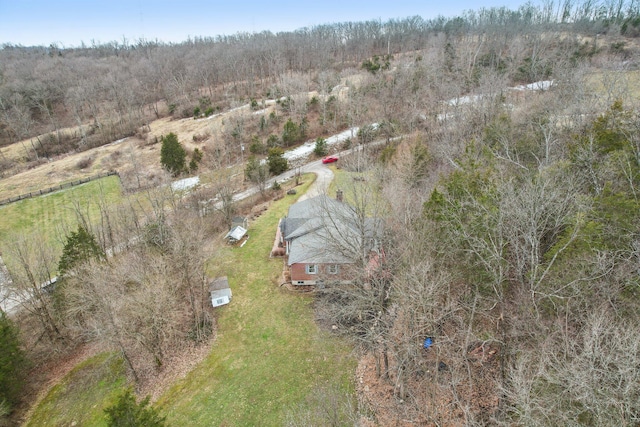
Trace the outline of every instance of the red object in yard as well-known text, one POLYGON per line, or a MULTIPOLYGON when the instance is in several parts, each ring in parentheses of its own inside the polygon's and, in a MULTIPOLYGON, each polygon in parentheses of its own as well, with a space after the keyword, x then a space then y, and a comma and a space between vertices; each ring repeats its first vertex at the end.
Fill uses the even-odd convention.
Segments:
POLYGON ((322 163, 325 164, 332 163, 338 161, 338 157, 334 156, 327 156, 322 159, 322 163))

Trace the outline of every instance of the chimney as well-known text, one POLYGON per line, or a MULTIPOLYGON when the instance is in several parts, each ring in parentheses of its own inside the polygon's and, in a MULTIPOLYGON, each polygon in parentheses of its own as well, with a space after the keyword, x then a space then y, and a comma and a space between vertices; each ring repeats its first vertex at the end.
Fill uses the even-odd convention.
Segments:
POLYGON ((338 189, 336 193, 336 199, 341 202, 343 201, 343 191, 340 189, 338 189))

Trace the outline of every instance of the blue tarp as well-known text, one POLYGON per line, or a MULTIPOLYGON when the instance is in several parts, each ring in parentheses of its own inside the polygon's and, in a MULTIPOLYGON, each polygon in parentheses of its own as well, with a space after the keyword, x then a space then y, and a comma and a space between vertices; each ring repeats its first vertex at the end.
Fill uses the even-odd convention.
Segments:
POLYGON ((426 349, 428 349, 433 343, 433 339, 431 337, 427 337, 424 342, 423 344, 423 348, 426 349))

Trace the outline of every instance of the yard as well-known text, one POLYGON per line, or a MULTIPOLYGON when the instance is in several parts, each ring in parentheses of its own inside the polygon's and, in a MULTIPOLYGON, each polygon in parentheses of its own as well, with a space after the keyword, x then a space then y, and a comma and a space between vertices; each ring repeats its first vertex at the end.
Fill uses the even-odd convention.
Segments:
MULTIPOLYGON (((227 275, 233 292, 233 302, 219 310, 218 323, 218 337, 209 356, 183 380, 173 386, 159 401, 161 410, 166 414, 171 425, 283 425, 287 412, 307 403, 319 389, 339 389, 345 392, 352 392, 356 361, 351 348, 345 343, 315 325, 311 297, 289 293, 279 286, 282 270, 282 258, 268 258, 278 219, 285 214, 294 196, 288 196, 276 203, 249 227, 250 239, 244 247, 225 248, 209 263, 210 276, 227 275)), ((299 192, 307 191, 308 183, 299 192)))
MULTIPOLYGON (((227 275, 233 292, 233 300, 229 305, 216 309, 217 336, 207 357, 183 378, 172 385, 156 403, 163 415, 167 416, 168 425, 224 425, 228 426, 265 425, 283 425, 288 415, 304 413, 313 403, 316 396, 328 390, 336 394, 353 396, 356 360, 351 346, 315 325, 312 297, 287 292, 279 286, 282 269, 282 258, 269 259, 269 254, 277 222, 297 196, 287 196, 275 203, 249 226, 250 239, 244 247, 223 247, 209 263, 208 272, 211 277, 227 275)), ((114 398, 113 387, 122 387, 122 375, 97 369, 103 364, 95 361, 96 374, 79 376, 75 371, 70 374, 43 399, 32 415, 30 425, 73 425, 104 425, 102 411, 114 398), (88 402, 87 395, 96 400, 88 402), (86 390, 96 390, 89 395, 86 390)), ((312 180, 307 176, 307 182, 299 190, 299 194, 305 192, 312 180)))
POLYGON ((98 202, 102 196, 107 204, 118 202, 122 196, 119 178, 115 176, 111 176, 74 187, 34 198, 27 199, 0 207, 0 215, 3 219, 0 223, 0 249, 5 248, 14 234, 37 232, 61 248, 65 230, 75 230, 77 219, 74 206, 82 206, 83 212, 93 219, 97 219, 99 214, 98 202))

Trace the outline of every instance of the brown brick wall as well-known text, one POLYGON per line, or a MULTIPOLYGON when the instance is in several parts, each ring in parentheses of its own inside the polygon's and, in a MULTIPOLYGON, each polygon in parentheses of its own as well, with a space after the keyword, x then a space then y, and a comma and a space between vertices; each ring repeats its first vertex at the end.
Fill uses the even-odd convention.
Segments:
POLYGON ((318 274, 311 275, 306 273, 306 264, 298 263, 299 264, 294 264, 290 266, 291 276, 292 283, 294 284, 298 281, 313 281, 317 280, 318 274))
POLYGON ((335 275, 326 274, 327 269, 327 265, 323 264, 318 264, 318 274, 306 274, 306 263, 298 263, 290 266, 291 278, 291 282, 295 285, 299 281, 303 281, 307 284, 315 284, 316 280, 344 280, 344 273, 346 269, 344 265, 341 265, 339 274, 335 275))

